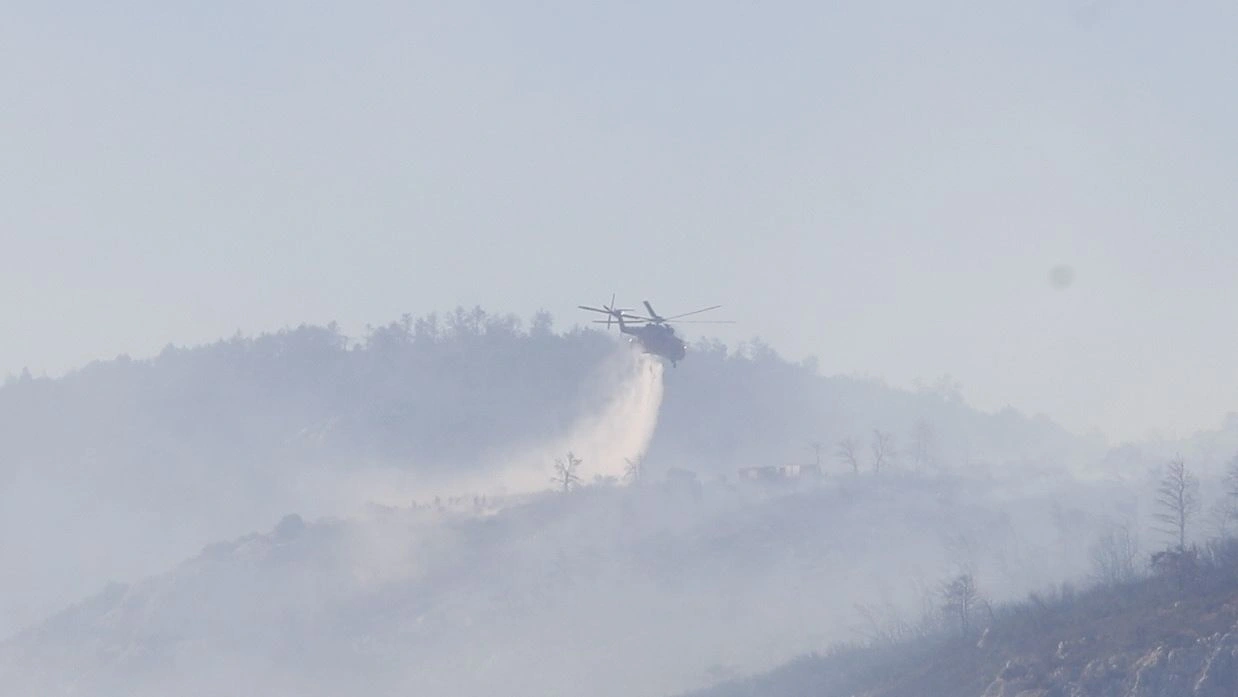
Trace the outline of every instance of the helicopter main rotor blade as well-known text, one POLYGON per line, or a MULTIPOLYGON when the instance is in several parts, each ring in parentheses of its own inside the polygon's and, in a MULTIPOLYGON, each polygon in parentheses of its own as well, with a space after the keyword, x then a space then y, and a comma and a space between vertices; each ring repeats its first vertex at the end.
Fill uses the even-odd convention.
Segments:
POLYGON ((675 324, 734 324, 736 321, 726 320, 667 320, 666 323, 675 324))
POLYGON ((671 320, 701 313, 711 310, 716 309, 721 307, 721 305, 717 305, 708 307, 690 312, 684 313, 677 315, 669 317, 663 318, 666 320, 671 320))

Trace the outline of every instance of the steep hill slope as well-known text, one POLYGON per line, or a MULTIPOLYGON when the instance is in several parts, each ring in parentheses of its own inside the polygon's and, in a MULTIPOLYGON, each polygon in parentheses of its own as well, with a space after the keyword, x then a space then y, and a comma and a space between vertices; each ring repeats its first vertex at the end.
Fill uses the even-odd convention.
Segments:
POLYGON ((838 649, 827 655, 806 656, 772 672, 689 693, 690 697, 839 697, 859 695, 866 697, 1058 697, 1228 697, 1238 692, 1238 541, 1230 540, 1211 547, 1203 563, 1180 586, 1177 574, 1159 575, 1131 583, 1093 588, 1081 594, 1067 592, 1048 597, 1033 595, 1024 602, 999 608, 981 634, 960 638, 957 633, 871 648, 838 649))
MULTIPOLYGON (((1104 492, 1070 488, 1012 494, 1009 480, 978 484, 951 477, 842 477, 788 488, 672 481, 629 488, 596 485, 566 494, 542 494, 495 512, 480 500, 455 513, 432 506, 376 510, 361 518, 308 523, 290 516, 272 531, 212 546, 165 574, 107 590, 0 644, 0 695, 193 695, 242 684, 263 695, 576 695, 661 695, 772 667, 795 655, 854 636, 876 612, 913 610, 923 599, 920 594, 961 563, 975 568, 990 598, 1016 597, 1061 575, 1078 575, 1081 559, 1044 564, 1053 545, 1050 498, 1097 505, 1104 492)), ((1075 530, 1081 537, 1097 534, 1095 526, 1075 530)))

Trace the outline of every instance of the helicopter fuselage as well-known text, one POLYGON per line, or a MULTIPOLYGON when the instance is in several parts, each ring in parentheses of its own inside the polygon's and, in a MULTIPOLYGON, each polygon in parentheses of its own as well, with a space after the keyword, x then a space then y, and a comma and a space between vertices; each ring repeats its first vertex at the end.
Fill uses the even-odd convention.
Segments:
MULTIPOLYGON (((616 308, 612 293, 611 304, 600 307, 579 305, 579 309, 607 315, 607 320, 593 320, 597 323, 606 324, 608 328, 617 323, 621 333, 631 336, 631 341, 638 341, 645 352, 663 357, 675 365, 686 356, 687 345, 675 332, 669 324, 673 322, 702 322, 696 319, 684 320, 680 318, 696 315, 720 307, 720 304, 684 313, 668 316, 658 315, 648 300, 642 302, 648 312, 647 316, 628 314, 632 310, 625 308, 616 308)), ((710 319, 705 323, 714 323, 710 319)))
POLYGON ((648 324, 636 326, 627 325, 620 319, 619 328, 622 333, 633 336, 641 345, 645 352, 661 356, 671 361, 673 366, 686 356, 686 345, 674 332, 672 328, 659 324, 648 324))

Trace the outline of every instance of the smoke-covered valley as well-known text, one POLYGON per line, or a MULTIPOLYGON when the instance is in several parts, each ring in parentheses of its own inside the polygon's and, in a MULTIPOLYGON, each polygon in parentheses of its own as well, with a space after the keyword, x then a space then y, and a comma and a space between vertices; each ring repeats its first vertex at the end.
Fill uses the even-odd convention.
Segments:
POLYGON ((1117 529, 1152 544, 1151 484, 1171 451, 1184 451, 1208 482, 1217 481, 1238 440, 1234 423, 1188 441, 1112 448, 1012 410, 991 414, 968 408, 948 381, 917 391, 893 390, 871 380, 821 374, 813 362, 790 363, 758 340, 733 349, 702 340, 675 369, 599 331, 554 331, 546 314, 530 321, 459 310, 445 316, 407 317, 352 340, 333 327, 309 327, 93 364, 59 379, 14 378, 0 389, 0 418, 13 427, 3 443, 3 546, 12 559, 3 578, 0 684, 3 694, 214 694, 237 684, 256 694, 667 695, 761 670, 837 643, 894 635, 936 617, 942 580, 968 572, 993 603, 1095 574, 1096 544, 1117 529))

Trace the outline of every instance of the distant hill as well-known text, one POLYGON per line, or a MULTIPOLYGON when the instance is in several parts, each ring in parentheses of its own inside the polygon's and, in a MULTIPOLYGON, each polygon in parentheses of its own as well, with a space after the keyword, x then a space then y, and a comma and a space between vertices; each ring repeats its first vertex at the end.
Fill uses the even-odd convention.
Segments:
MULTIPOLYGON (((152 484, 168 476, 181 481, 188 463, 218 471, 235 463, 260 470, 289 459, 388 462, 404 467, 437 470, 474 467, 494 447, 560 433, 600 400, 597 370, 616 345, 615 336, 588 330, 554 333, 549 315, 537 315, 526 329, 518 318, 459 309, 443 316, 408 317, 372 330, 358 342, 342 335, 336 327, 305 326, 251 338, 237 337, 198 347, 169 347, 151 359, 120 358, 93 363, 60 379, 11 379, 0 391, 0 416, 12 435, 0 445, 6 466, 35 463, 106 479, 118 472, 139 472, 152 484)), ((656 457, 733 475, 737 466, 806 459, 812 442, 820 442, 830 462, 838 439, 854 435, 865 449, 874 428, 891 432, 909 465, 919 424, 924 428, 924 457, 946 462, 1040 461, 1060 465, 1083 442, 1044 418, 1028 418, 1011 409, 990 416, 968 408, 950 387, 906 393, 870 380, 820 376, 814 362, 790 363, 757 340, 734 349, 702 340, 678 368, 667 371, 667 395, 654 449, 656 457)))
POLYGON ((58 380, 13 380, 0 391, 0 417, 14 426, 15 439, 3 444, 8 460, 75 460, 87 456, 101 467, 135 468, 156 476, 174 462, 211 462, 215 467, 237 460, 260 467, 291 458, 383 459, 410 467, 441 468, 470 465, 484 446, 565 428, 585 405, 587 379, 611 348, 608 338, 597 332, 552 333, 548 316, 538 316, 526 331, 516 319, 460 310, 442 317, 407 318, 372 330, 362 342, 352 342, 335 328, 306 326, 251 338, 239 337, 193 348, 169 347, 152 359, 132 360, 127 357, 93 363, 58 380))
MULTIPOLYGON (((461 308, 441 315, 406 316, 357 338, 346 337, 334 326, 309 326, 193 347, 168 347, 155 357, 98 361, 58 379, 12 377, 0 390, 0 482, 0 543, 18 560, 0 582, 0 635, 38 619, 110 579, 129 579, 157 572, 207 542, 259 528, 290 509, 316 515, 333 512, 334 498, 354 497, 356 503, 397 474, 440 478, 485 473, 509 451, 566 436, 582 417, 597 412, 616 389, 607 361, 626 346, 612 334, 589 330, 555 331, 548 314, 527 321, 461 308)), ((950 387, 908 392, 860 378, 821 375, 814 362, 791 363, 755 339, 737 348, 702 340, 676 369, 666 369, 663 409, 644 465, 656 477, 674 468, 734 481, 741 467, 819 462, 829 474, 850 469, 837 455, 839 441, 853 438, 857 467, 872 469, 872 441, 879 430, 888 443, 884 466, 892 470, 991 473, 1011 469, 1031 478, 1085 463, 1102 451, 1100 444, 1073 436, 1043 417, 1029 418, 1010 409, 991 415, 970 409, 950 387)))

